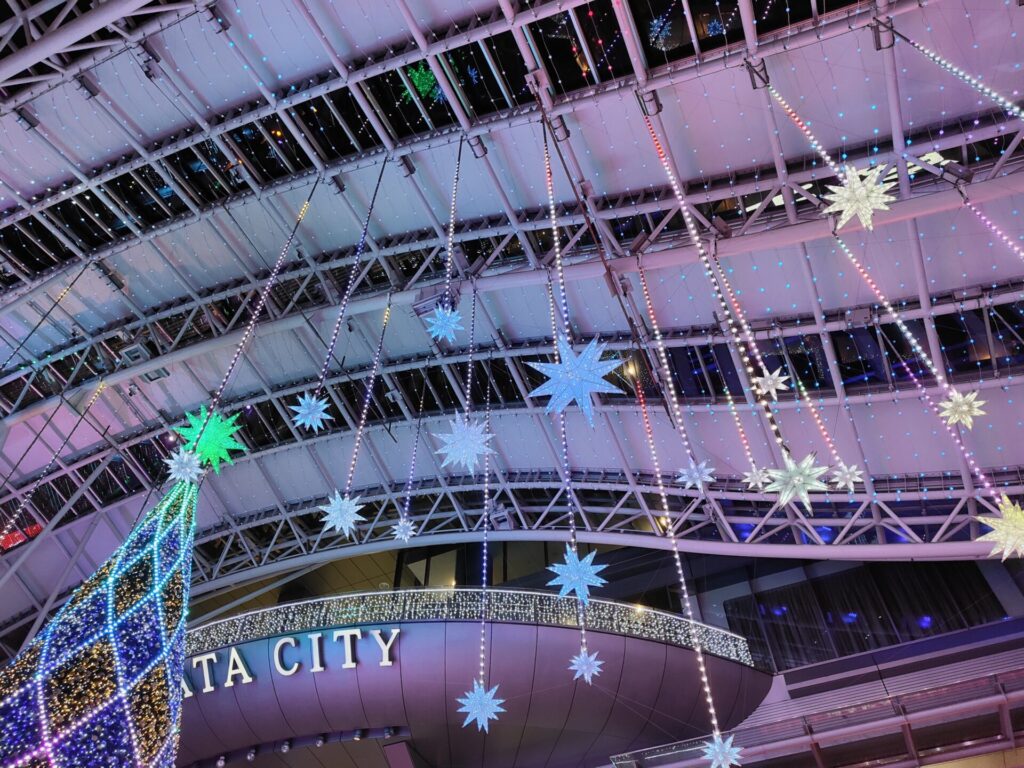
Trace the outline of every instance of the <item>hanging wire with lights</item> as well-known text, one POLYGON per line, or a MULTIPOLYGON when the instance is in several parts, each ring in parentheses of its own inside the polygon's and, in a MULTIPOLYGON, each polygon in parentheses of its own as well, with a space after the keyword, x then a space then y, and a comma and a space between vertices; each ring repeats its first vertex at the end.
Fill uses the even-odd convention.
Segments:
MULTIPOLYGON (((156 506, 143 515, 123 544, 71 594, 55 616, 0 674, 0 768, 27 768, 40 765, 73 765, 79 768, 114 766, 142 768, 170 768, 175 762, 181 713, 186 622, 191 578, 196 504, 203 475, 208 467, 219 473, 222 463, 234 463, 230 452, 244 448, 235 438, 237 414, 225 419, 218 409, 232 374, 254 330, 320 182, 318 176, 265 283, 212 400, 197 413, 188 414, 188 426, 174 428, 183 439, 182 448, 167 461, 172 485, 156 506)), ((92 406, 104 388, 102 382, 87 405, 92 406)))
POLYGON ((444 292, 432 314, 427 316, 427 330, 432 339, 436 341, 443 339, 450 343, 455 342, 456 332, 464 330, 461 324, 462 319, 452 287, 454 264, 454 243, 457 195, 459 186, 464 140, 464 136, 459 140, 450 203, 448 225, 446 233, 445 275, 444 292))
POLYGON ((366 520, 358 513, 365 505, 361 503, 361 497, 352 498, 352 488, 360 451, 363 441, 374 389, 380 369, 385 337, 391 315, 391 295, 389 294, 378 341, 373 353, 370 373, 366 380, 351 453, 346 472, 345 484, 342 491, 336 491, 328 499, 328 503, 319 509, 324 512, 324 531, 332 529, 348 538, 355 538, 357 524, 366 520))

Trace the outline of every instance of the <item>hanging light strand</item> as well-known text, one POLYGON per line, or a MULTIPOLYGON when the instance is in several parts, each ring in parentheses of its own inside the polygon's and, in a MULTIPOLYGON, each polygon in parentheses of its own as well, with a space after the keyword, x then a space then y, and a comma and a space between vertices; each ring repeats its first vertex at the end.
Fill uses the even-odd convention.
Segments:
POLYGON ((678 546, 678 542, 671 516, 668 496, 662 478, 662 474, 646 399, 642 388, 637 381, 634 387, 642 415, 646 438, 654 469, 654 475, 658 489, 662 515, 661 524, 670 541, 673 558, 682 594, 684 611, 692 629, 690 641, 696 657, 701 681, 701 685, 714 737, 719 737, 721 732, 713 697, 706 661, 695 619, 692 602, 687 583, 678 546))
POLYGON ((403 502, 399 512, 399 520, 403 523, 408 522, 411 504, 413 482, 416 468, 424 414, 425 398, 427 387, 426 373, 423 373, 424 381, 421 391, 418 407, 416 427, 408 474, 403 490, 403 502))
POLYGON ((990 219, 970 200, 965 200, 964 205, 971 210, 978 219, 1008 248, 1020 259, 1024 262, 1024 249, 1004 231, 990 219))
MULTIPOLYGON (((556 215, 551 158, 548 140, 548 126, 545 121, 543 129, 545 172, 549 214, 558 284, 558 304, 561 310, 562 330, 568 343, 572 344, 559 230, 556 215)), ((576 510, 578 505, 573 485, 569 458, 565 412, 557 412, 556 417, 560 448, 564 490, 568 506, 569 546, 574 555, 578 556, 578 545, 576 523, 576 510)), ((550 321, 552 326, 553 354, 556 363, 560 362, 558 347, 559 330, 558 325, 559 312, 556 306, 555 291, 549 275, 547 287, 550 321)), ((577 617, 580 630, 580 643, 581 653, 587 653, 588 649, 586 630, 586 610, 582 599, 577 598, 577 617)))
MULTIPOLYGON (((682 190, 651 120, 649 116, 644 115, 644 120, 661 163, 675 195, 687 229, 696 249, 726 322, 729 334, 740 357, 749 379, 756 373, 750 353, 736 325, 737 320, 728 303, 709 256, 701 240, 689 205, 682 194, 682 190)), ((790 453, 770 403, 759 389, 754 386, 753 391, 755 399, 762 410, 772 433, 772 438, 783 451, 790 453)))
MULTIPOLYGON (((489 613, 489 541, 491 492, 490 488, 491 466, 491 453, 486 453, 484 457, 484 472, 483 505, 481 525, 483 530, 482 546, 481 583, 481 609, 480 632, 479 661, 479 673, 478 677, 481 687, 485 687, 486 681, 486 624, 489 613)), ((485 406, 485 431, 490 432, 491 428, 491 388, 489 383, 486 387, 485 406)))
MULTIPOLYGON (((864 266, 841 237, 834 231, 833 240, 872 292, 878 302, 893 319, 900 333, 910 346, 916 358, 927 368, 948 399, 959 393, 948 381, 898 312, 864 266)), ((941 410, 922 383, 904 361, 904 367, 921 396, 943 424, 970 470, 986 493, 995 496, 1000 495, 978 464, 972 451, 967 448, 956 429, 941 414, 941 410)), ((838 167, 819 142, 806 124, 773 87, 769 86, 769 90, 786 114, 808 139, 810 145, 838 176, 843 177, 838 167)))
POLYGON ((362 258, 368 238, 368 230, 387 163, 386 157, 383 162, 374 188, 350 269, 346 285, 327 347, 324 359, 312 397, 317 399, 323 393, 330 366, 333 359, 341 328, 347 313, 348 306, 358 281, 358 277, 363 271, 361 267, 362 258))
POLYGON ((374 388, 380 367, 384 339, 391 312, 391 297, 389 293, 387 306, 384 313, 383 322, 377 346, 375 350, 370 374, 367 380, 355 436, 355 440, 347 472, 345 487, 343 497, 348 499, 351 492, 355 470, 370 407, 374 388))
POLYGON ((468 420, 472 405, 472 389, 475 363, 474 359, 475 351, 475 329, 477 310, 477 295, 474 288, 471 306, 470 331, 466 374, 465 397, 465 413, 468 420))
POLYGON ((456 213, 456 202, 460 176, 462 155, 465 136, 460 137, 458 148, 451 194, 449 217, 446 242, 445 281, 445 291, 444 300, 447 304, 447 309, 454 310, 454 300, 451 288, 453 275, 454 255, 454 244, 456 213))

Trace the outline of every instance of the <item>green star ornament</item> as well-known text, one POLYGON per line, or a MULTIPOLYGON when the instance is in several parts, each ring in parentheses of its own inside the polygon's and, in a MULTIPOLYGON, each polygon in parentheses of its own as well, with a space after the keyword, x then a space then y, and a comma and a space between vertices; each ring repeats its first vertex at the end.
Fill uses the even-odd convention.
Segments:
POLYGON ((210 465, 218 475, 221 462, 234 463, 229 452, 233 450, 245 450, 244 446, 233 437, 242 427, 236 423, 239 414, 234 414, 225 420, 218 411, 214 411, 208 416, 207 408, 204 404, 198 414, 190 413, 186 414, 189 426, 175 427, 174 431, 185 441, 184 448, 188 451, 193 451, 199 458, 201 463, 210 465))

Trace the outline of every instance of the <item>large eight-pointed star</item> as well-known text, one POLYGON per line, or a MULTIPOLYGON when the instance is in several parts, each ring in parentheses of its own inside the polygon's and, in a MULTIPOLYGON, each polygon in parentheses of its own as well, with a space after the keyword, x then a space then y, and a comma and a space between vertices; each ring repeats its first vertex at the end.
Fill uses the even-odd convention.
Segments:
POLYGON ((549 380, 529 393, 531 397, 551 396, 545 411, 561 413, 575 400, 591 425, 593 425, 593 412, 592 393, 621 393, 621 389, 603 378, 623 363, 618 357, 603 362, 600 358, 606 346, 593 339, 577 357, 566 336, 560 335, 557 341, 559 363, 527 363, 532 367, 548 376, 549 380))

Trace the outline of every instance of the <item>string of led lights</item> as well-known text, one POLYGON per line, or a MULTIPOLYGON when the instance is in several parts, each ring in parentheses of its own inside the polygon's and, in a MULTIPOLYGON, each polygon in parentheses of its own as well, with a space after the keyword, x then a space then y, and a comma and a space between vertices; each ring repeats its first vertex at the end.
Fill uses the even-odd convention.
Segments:
POLYGON ((448 227, 446 235, 445 280, 445 289, 443 301, 447 302, 446 310, 450 311, 454 309, 454 303, 451 288, 453 275, 454 255, 454 243, 456 219, 456 205, 461 169, 461 162, 465 136, 461 135, 459 140, 450 203, 448 227))
MULTIPOLYGON (((678 203, 689 235, 697 251, 716 298, 722 310, 728 331, 747 374, 748 378, 752 378, 755 372, 749 351, 736 325, 737 320, 726 299, 706 249, 701 239, 687 201, 684 197, 678 180, 650 118, 645 113, 644 120, 661 164, 678 203)), ((752 388, 755 399, 765 416, 775 442, 786 454, 790 452, 770 403, 758 387, 752 388)), ((747 324, 741 320, 742 326, 747 324)))
MULTIPOLYGON (((985 494, 1000 497, 1001 502, 1008 502, 1007 498, 998 491, 977 463, 973 452, 967 448, 951 420, 943 415, 942 407, 967 400, 972 395, 963 396, 948 381, 890 301, 864 266, 837 232, 833 232, 833 240, 886 311, 893 319, 899 331, 910 346, 916 357, 926 368, 946 395, 947 399, 944 404, 937 404, 909 366, 903 366, 929 408, 943 424, 970 471, 974 475, 985 494)), ((774 87, 769 85, 769 91, 780 107, 807 139, 811 147, 840 179, 844 179, 845 175, 814 135, 810 128, 774 87)))
POLYGON ((361 263, 368 237, 368 230, 387 164, 387 156, 382 163, 370 201, 359 239, 355 250, 346 285, 331 333, 321 369, 312 396, 315 400, 320 398, 323 393, 331 362, 333 358, 342 325, 347 313, 348 306, 357 284, 357 277, 362 272, 361 263))
POLYGON ((412 496, 412 492, 422 428, 427 387, 427 380, 425 375, 418 406, 416 425, 409 469, 403 491, 403 501, 399 509, 399 522, 391 528, 396 539, 406 542, 416 533, 410 518, 410 511, 412 496))

